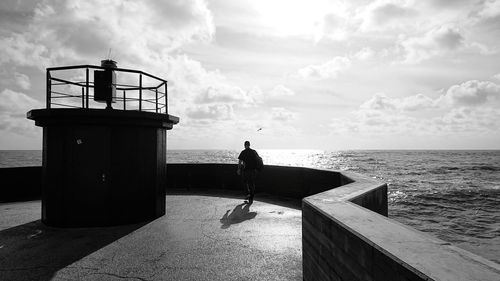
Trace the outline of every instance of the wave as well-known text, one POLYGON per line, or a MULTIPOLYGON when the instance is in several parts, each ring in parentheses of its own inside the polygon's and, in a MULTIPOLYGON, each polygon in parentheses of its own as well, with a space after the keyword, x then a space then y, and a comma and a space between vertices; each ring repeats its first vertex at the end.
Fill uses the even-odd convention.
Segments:
POLYGON ((476 170, 493 171, 500 171, 500 166, 493 166, 485 165, 483 166, 473 166, 469 169, 472 170, 476 170))
POLYGON ((428 172, 432 174, 446 174, 454 172, 458 172, 479 171, 500 171, 500 166, 486 165, 476 165, 472 166, 463 166, 459 167, 455 166, 443 166, 432 169, 431 168, 428 172))

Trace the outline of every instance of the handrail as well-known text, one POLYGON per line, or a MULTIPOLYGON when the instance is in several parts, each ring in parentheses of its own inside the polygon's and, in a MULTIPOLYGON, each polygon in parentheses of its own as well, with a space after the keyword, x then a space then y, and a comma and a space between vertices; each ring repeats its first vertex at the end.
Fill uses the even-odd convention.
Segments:
MULTIPOLYGON (((93 65, 76 65, 72 66, 52 67, 50 67, 45 70, 50 71, 66 70, 79 69, 85 68, 94 69, 103 69, 101 70, 110 69, 105 67, 93 65)), ((138 70, 122 68, 113 68, 114 71, 123 72, 127 72, 146 75, 146 76, 162 81, 166 83, 168 81, 166 80, 161 78, 145 72, 138 70)), ((160 84, 158 87, 162 86, 160 84)))
POLYGON ((83 64, 85 65, 77 65, 46 68, 46 108, 50 109, 53 104, 61 107, 80 108, 95 108, 96 104, 93 99, 96 87, 95 82, 89 72, 89 70, 111 70, 118 74, 121 72, 136 74, 138 84, 113 83, 112 85, 117 93, 112 102, 120 102, 124 104, 116 107, 117 110, 128 110, 151 111, 158 113, 168 114, 167 89, 167 80, 145 72, 138 70, 122 68, 112 68, 100 66, 83 64), (74 80, 57 77, 57 73, 68 70, 84 70, 84 81, 80 78, 74 80), (74 102, 68 103, 64 103, 64 98, 81 98, 81 107, 75 106, 74 102), (148 85, 144 85, 144 77, 148 77, 159 82, 157 84, 153 81, 147 80, 148 85), (77 87, 81 90, 77 92, 72 91, 64 93, 64 91, 68 91, 72 87, 77 87), (134 103, 131 109, 128 103, 134 103), (66 87, 63 91, 60 87, 66 87), (57 103, 51 99, 57 99, 57 103), (161 89, 162 85, 166 88, 161 89))

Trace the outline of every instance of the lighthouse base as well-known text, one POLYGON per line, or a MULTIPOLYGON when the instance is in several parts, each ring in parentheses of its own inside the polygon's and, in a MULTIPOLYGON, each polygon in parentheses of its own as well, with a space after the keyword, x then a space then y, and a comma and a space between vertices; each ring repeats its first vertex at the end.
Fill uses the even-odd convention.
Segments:
POLYGON ((34 120, 37 126, 43 127, 42 211, 42 220, 46 225, 65 227, 96 226, 104 226, 133 223, 155 219, 165 214, 166 160, 166 131, 179 121, 177 117, 164 114, 144 112, 94 109, 41 109, 28 112, 28 118, 34 120))

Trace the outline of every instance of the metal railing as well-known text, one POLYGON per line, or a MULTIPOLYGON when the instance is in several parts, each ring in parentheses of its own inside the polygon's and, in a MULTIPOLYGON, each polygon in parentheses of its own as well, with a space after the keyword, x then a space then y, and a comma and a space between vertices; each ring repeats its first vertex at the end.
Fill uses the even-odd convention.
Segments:
MULTIPOLYGON (((92 65, 76 65, 72 66, 54 67, 46 69, 46 109, 58 107, 69 108, 102 108, 102 104, 93 100, 94 96, 95 84, 92 76, 90 70, 109 70, 110 68, 92 65), (73 72, 72 78, 61 78, 63 73, 73 72), (60 74, 59 78, 56 74, 60 74)), ((145 111, 168 114, 168 104, 167 100, 168 96, 167 81, 156 76, 138 70, 118 68, 112 68, 111 70, 117 73, 117 81, 119 81, 120 73, 129 73, 129 80, 134 80, 138 83, 116 83, 112 85, 116 88, 115 106, 112 109, 145 111), (149 85, 145 85, 143 79, 149 79, 149 85)))

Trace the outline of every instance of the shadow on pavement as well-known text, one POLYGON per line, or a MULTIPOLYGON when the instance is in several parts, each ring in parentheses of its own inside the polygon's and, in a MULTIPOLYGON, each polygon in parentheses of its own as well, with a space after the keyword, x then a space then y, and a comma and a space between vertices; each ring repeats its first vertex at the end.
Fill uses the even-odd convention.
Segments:
POLYGON ((222 218, 220 220, 221 224, 222 223, 221 227, 222 229, 226 229, 230 227, 232 224, 242 223, 241 222, 255 218, 257 214, 256 212, 249 212, 250 204, 247 204, 243 203, 238 205, 232 210, 232 212, 228 209, 222 218))
POLYGON ((146 223, 119 226, 87 228, 55 228, 44 225, 39 219, 28 223, 0 231, 0 279, 5 280, 50 280, 57 271, 81 259, 145 225, 146 223))

